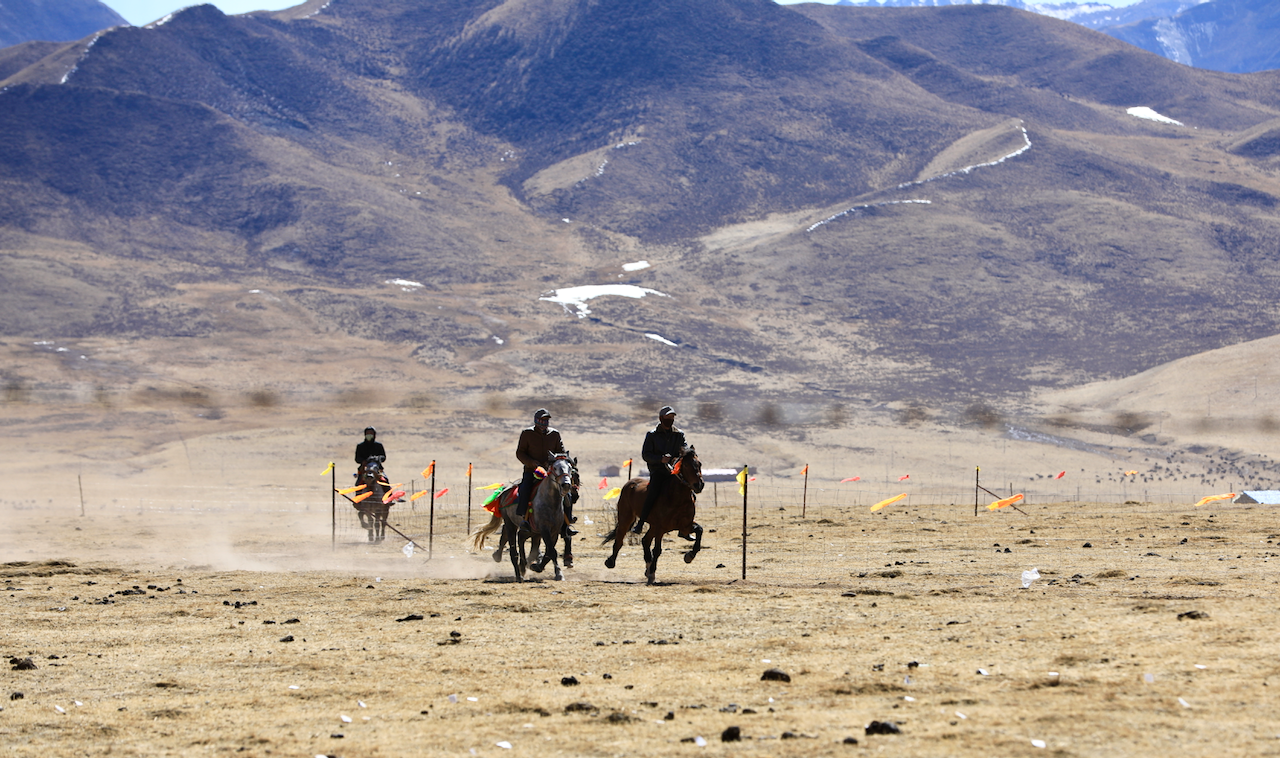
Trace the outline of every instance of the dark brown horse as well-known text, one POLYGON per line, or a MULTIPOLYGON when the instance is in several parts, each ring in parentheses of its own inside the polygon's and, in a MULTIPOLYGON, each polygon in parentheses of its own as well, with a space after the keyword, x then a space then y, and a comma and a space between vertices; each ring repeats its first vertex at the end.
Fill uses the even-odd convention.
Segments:
POLYGON ((356 497, 369 493, 368 497, 355 504, 361 526, 367 530, 368 542, 381 542, 385 537, 386 524, 392 504, 384 501, 388 492, 387 485, 383 472, 381 456, 372 456, 361 465, 357 478, 357 484, 365 486, 356 497))
MULTIPOLYGON (((684 557, 685 563, 691 563, 701 548, 702 527, 694 521, 696 497, 704 488, 701 463, 692 446, 681 451, 673 468, 670 481, 653 506, 642 541, 644 552, 647 584, 655 584, 657 562, 662 552, 662 536, 674 530, 687 539, 692 535, 694 543, 684 557)), ((614 530, 605 536, 602 544, 614 541, 612 554, 605 562, 606 568, 615 568, 617 557, 630 528, 642 510, 649 483, 647 479, 635 478, 624 484, 617 506, 617 521, 614 530)))

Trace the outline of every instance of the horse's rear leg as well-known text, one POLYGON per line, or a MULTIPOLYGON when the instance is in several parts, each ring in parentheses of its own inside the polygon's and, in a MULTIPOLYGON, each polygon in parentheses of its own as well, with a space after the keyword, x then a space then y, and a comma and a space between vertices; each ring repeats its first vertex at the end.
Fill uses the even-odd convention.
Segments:
POLYGON ((517 582, 524 582, 522 562, 523 554, 522 546, 519 543, 518 537, 513 533, 515 528, 508 525, 504 527, 503 536, 503 540, 508 543, 510 556, 515 578, 517 582))

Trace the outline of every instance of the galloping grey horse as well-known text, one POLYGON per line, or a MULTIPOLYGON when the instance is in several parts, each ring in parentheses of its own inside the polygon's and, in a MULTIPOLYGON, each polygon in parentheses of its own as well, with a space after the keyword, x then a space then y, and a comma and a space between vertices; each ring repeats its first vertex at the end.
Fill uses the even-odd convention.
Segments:
POLYGON ((530 558, 530 568, 536 572, 542 572, 549 561, 555 568, 554 580, 563 580, 557 549, 557 541, 566 524, 566 511, 570 504, 573 480, 574 461, 564 454, 554 454, 549 462, 548 474, 536 491, 533 500, 533 525, 541 539, 543 553, 540 560, 535 557, 530 558))

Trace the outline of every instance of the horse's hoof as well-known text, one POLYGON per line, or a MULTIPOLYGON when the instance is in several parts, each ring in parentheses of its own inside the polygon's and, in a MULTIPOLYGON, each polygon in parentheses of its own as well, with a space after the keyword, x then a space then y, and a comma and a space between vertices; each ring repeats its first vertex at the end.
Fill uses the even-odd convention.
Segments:
POLYGON ((502 558, 502 550, 498 548, 492 555, 493 561, 500 563, 502 558))
POLYGON ((686 564, 690 564, 694 559, 697 553, 691 550, 684 554, 683 559, 686 564))
POLYGON ((612 556, 606 559, 605 564, 606 568, 612 569, 615 568, 616 563, 616 559, 612 556))
POLYGON ((567 568, 573 568, 573 563, 572 558, 568 556, 565 556, 564 561, 564 566, 567 568))
POLYGON ((563 579, 563 574, 559 572, 557 572, 554 578, 555 581, 562 581, 563 579))

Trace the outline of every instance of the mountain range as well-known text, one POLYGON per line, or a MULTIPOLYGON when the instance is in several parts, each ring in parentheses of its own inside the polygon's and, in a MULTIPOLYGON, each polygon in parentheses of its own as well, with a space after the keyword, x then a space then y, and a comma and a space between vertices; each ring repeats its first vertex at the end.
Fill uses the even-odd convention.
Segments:
POLYGON ((59 42, 77 40, 114 26, 128 25, 126 21, 114 11, 97 0, 5 0, 0 5, 0 49, 30 41, 59 42))
POLYGON ((1267 0, 1148 0, 1121 7, 1096 2, 1030 3, 1018 0, 841 0, 839 4, 869 7, 928 7, 975 4, 1003 5, 1068 20, 1103 32, 1141 48, 1186 65, 1228 72, 1249 72, 1280 68, 1280 8, 1267 0))
POLYGON ((861 411, 981 421, 980 407, 1016 408, 1036 391, 1131 375, 1175 359, 1280 333, 1280 73, 1227 74, 1184 67, 1073 23, 995 5, 878 9, 741 0, 471 1, 314 0, 287 11, 227 17, 210 5, 194 6, 147 28, 125 27, 42 52, 0 51, 0 243, 7 297, 0 309, 7 386, 39 386, 43 355, 74 373, 47 386, 129 392, 178 384, 181 392, 343 396, 377 381, 427 383, 439 398, 678 398, 717 423, 834 422, 861 411), (283 357, 316 371, 272 374, 283 357))

